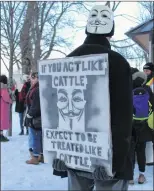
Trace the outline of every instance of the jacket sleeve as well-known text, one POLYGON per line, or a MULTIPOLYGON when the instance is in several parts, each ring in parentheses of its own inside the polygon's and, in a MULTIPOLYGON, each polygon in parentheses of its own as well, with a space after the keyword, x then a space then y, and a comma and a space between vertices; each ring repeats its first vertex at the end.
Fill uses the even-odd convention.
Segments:
POLYGON ((146 86, 148 93, 149 91, 150 99, 149 100, 152 106, 152 111, 154 111, 154 94, 149 86, 146 86))
POLYGON ((31 106, 28 113, 29 115, 35 118, 36 117, 37 117, 41 116, 40 105, 39 89, 40 88, 37 88, 32 97, 32 101, 31 106))
POLYGON ((19 94, 19 98, 20 102, 24 102, 25 101, 27 92, 26 91, 26 83, 25 83, 22 88, 19 94))
POLYGON ((117 172, 121 172, 125 170, 125 163, 129 154, 130 144, 131 146, 132 126, 133 107, 132 96, 132 80, 131 69, 128 62, 120 55, 118 54, 113 56, 109 57, 109 62, 113 63, 114 64, 110 64, 109 71, 110 69, 109 83, 110 81, 110 95, 111 127, 112 133, 113 155, 114 160, 113 164, 113 171, 117 172))

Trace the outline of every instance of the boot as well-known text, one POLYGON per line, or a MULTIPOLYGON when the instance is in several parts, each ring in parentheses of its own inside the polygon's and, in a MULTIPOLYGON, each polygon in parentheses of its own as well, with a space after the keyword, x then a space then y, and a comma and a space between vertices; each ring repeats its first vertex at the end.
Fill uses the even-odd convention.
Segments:
POLYGON ((28 135, 29 134, 28 129, 27 127, 26 131, 26 135, 28 135))
POLYGON ((139 185, 140 184, 144 184, 146 182, 146 178, 145 178, 144 174, 140 174, 138 180, 139 185))
POLYGON ((134 180, 130 180, 129 183, 130 185, 134 185, 134 180))
POLYGON ((33 152, 31 151, 29 151, 31 159, 33 156, 33 152))
POLYGON ((38 161, 42 163, 44 163, 44 158, 42 153, 38 158, 38 161))
POLYGON ((8 142, 10 140, 8 138, 3 135, 0 135, 0 142, 8 142))
POLYGON ((24 135, 24 131, 22 129, 21 132, 20 131, 19 135, 24 135))
POLYGON ((148 166, 154 166, 154 162, 152 162, 150 163, 145 164, 148 166))
POLYGON ((27 165, 28 164, 38 165, 39 164, 38 157, 34 157, 34 155, 31 159, 26 161, 27 165))

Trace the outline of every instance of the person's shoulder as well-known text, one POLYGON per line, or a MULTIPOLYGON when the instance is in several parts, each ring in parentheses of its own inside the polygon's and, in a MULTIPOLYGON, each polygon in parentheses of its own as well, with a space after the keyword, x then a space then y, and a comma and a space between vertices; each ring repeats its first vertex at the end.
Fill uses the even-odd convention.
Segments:
POLYGON ((146 85, 142 86, 150 93, 152 93, 152 91, 150 87, 151 86, 146 85))
MULTIPOLYGON (((111 58, 115 59, 113 60, 117 59, 119 61, 119 65, 121 63, 128 65, 129 65, 128 61, 119 53, 113 50, 111 50, 109 54, 111 58)), ((118 64, 118 63, 117 62, 117 64, 118 64)))
POLYGON ((80 53, 81 51, 82 53, 83 45, 80 46, 75 49, 65 57, 69 57, 78 56, 80 53))
POLYGON ((66 56, 68 57, 72 57, 88 55, 97 54, 106 54, 107 52, 108 56, 110 65, 114 67, 113 68, 117 67, 122 68, 127 68, 130 72, 131 70, 130 66, 127 60, 120 54, 119 53, 104 46, 96 44, 83 44, 77 48, 68 55, 66 56))
POLYGON ((26 88, 27 86, 26 82, 23 83, 23 88, 26 88))
POLYGON ((35 92, 34 90, 35 94, 39 94, 39 85, 35 87, 35 92))
POLYGON ((26 84, 24 85, 29 86, 30 84, 30 82, 28 81, 24 83, 26 84))

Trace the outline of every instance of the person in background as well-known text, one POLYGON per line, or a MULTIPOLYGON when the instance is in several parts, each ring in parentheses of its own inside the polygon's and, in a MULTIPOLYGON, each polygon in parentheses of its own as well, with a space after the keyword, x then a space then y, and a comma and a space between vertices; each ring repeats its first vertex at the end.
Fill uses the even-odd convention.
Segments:
MULTIPOLYGON (((23 135, 24 133, 24 116, 26 108, 26 97, 31 85, 31 84, 30 80, 29 75, 23 75, 23 77, 24 83, 22 88, 18 95, 19 95, 19 99, 18 101, 20 106, 18 107, 20 107, 19 110, 19 114, 20 122, 21 130, 20 135, 23 135)), ((28 127, 26 130, 26 134, 28 135, 28 127)))
POLYGON ((16 89, 14 94, 15 96, 16 105, 15 106, 15 112, 19 113, 20 130, 21 130, 19 134, 20 135, 24 135, 24 127, 23 122, 25 109, 25 105, 23 101, 19 101, 19 97, 20 91, 19 93, 18 89, 16 89))
MULTIPOLYGON (((151 131, 149 127, 148 126, 147 121, 149 116, 154 110, 154 96, 150 88, 151 87, 146 86, 147 77, 144 72, 140 72, 134 69, 132 69, 133 89, 133 127, 132 140, 134 144, 134 151, 132 152, 133 156, 133 161, 134 167, 135 169, 135 153, 137 156, 137 161, 139 169, 139 174, 138 183, 141 184, 145 183, 146 179, 145 176, 146 156, 145 150, 146 148, 146 142, 152 139, 151 135, 151 131)), ((133 184, 134 184, 134 180, 132 180, 128 183, 133 184)))
POLYGON ((154 93, 154 64, 151 62, 149 62, 147 63, 143 66, 143 71, 147 76, 147 80, 146 85, 150 86, 150 87, 154 93))
MULTIPOLYGON (((154 64, 151 62, 146 63, 143 67, 143 70, 144 72, 147 76, 147 81, 146 85, 150 87, 153 93, 154 93, 154 64)), ((154 130, 152 133, 152 137, 153 149, 153 155, 154 155, 154 130)), ((149 163, 146 164, 148 165, 151 166, 149 165, 154 165, 154 161, 153 162, 149 163)), ((151 116, 154 118, 154 115, 151 116)), ((154 159, 154 157, 154 156, 153 157, 153 161, 154 159)))
POLYGON ((11 126, 10 116, 11 114, 10 110, 12 102, 12 101, 9 94, 7 87, 7 77, 5 75, 1 75, 0 78, 0 140, 1 142, 5 142, 9 141, 9 139, 3 135, 3 131, 6 130, 8 130, 11 126))
POLYGON ((39 73, 36 72, 32 73, 30 78, 31 82, 31 87, 27 95, 26 100, 27 105, 28 109, 26 116, 25 122, 27 127, 29 128, 29 150, 31 157, 31 159, 26 161, 27 164, 32 164, 36 165, 40 163, 38 162, 43 162, 43 157, 42 132, 41 115, 40 104, 39 89, 38 74, 39 73))

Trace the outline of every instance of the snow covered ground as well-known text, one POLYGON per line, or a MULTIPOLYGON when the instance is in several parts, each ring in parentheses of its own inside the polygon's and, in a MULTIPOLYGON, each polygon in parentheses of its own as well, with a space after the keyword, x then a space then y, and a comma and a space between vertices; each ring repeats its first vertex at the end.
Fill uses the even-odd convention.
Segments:
MULTIPOLYGON (((13 113, 13 136, 11 137, 9 142, 3 143, 1 145, 1 190, 67 190, 67 178, 63 179, 60 178, 52 175, 52 169, 51 165, 47 164, 33 165, 28 165, 24 162, 29 158, 28 147, 28 138, 26 135, 22 136, 18 136, 19 130, 19 123, 18 116, 19 115, 14 112, 13 113)), ((153 190, 153 175, 154 177, 153 167, 147 167, 146 172, 145 174, 147 178, 147 182, 143 185, 138 185, 137 182, 137 178, 138 174, 136 169, 135 174, 136 184, 132 186, 129 186, 129 190, 153 190)))

